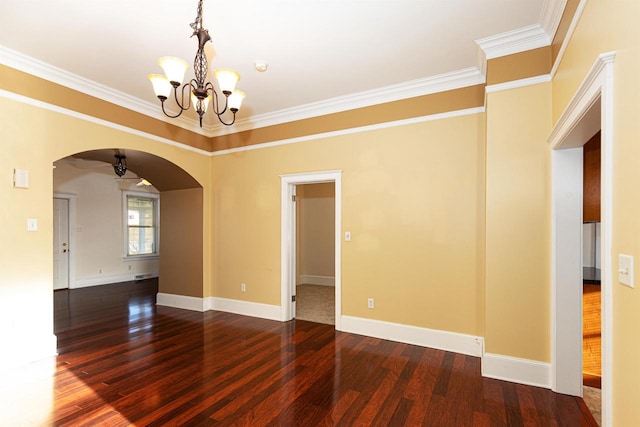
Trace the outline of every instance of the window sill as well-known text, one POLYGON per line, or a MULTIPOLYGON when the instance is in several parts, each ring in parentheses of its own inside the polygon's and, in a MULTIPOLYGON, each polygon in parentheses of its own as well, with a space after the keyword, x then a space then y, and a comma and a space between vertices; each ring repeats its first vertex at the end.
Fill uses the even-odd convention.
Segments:
POLYGON ((123 259, 124 262, 128 262, 146 260, 155 260, 159 259, 159 254, 150 254, 146 255, 138 255, 124 256, 123 259))

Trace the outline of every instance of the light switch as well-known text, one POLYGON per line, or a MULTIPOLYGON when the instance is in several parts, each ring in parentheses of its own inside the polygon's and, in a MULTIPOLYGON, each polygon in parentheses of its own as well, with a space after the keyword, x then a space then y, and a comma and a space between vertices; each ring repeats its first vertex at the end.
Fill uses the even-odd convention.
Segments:
POLYGON ((619 254, 618 269, 618 279, 621 284, 634 288, 633 267, 633 257, 629 255, 619 254))
POLYGON ((27 231, 37 231, 38 229, 38 220, 33 218, 28 218, 27 221, 27 231))
POLYGON ((345 241, 351 241, 351 233, 352 232, 349 231, 345 232, 345 241))

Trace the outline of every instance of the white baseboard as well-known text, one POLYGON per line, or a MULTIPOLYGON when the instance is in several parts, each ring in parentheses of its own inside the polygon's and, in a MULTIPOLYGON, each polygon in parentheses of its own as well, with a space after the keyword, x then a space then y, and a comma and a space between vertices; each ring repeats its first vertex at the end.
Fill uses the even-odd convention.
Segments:
POLYGON ((209 297, 210 302, 209 303, 210 309, 248 316, 280 321, 281 321, 281 307, 279 306, 252 302, 215 297, 209 297))
POLYGON ((342 316, 341 321, 341 331, 348 332, 378 338, 422 346, 474 356, 481 357, 483 349, 483 338, 464 334, 435 330, 413 326, 368 319, 348 316, 342 316))
POLYGON ((207 299, 203 298, 179 295, 175 294, 157 293, 157 305, 202 312, 210 310, 207 299))
MULTIPOLYGON (((546 388, 550 388, 550 364, 541 362, 488 353, 483 353, 484 341, 482 337, 375 320, 348 316, 341 316, 341 330, 345 332, 410 344, 463 354, 482 358, 482 376, 507 381, 546 388)), ((282 321, 280 306, 237 300, 215 297, 201 298, 159 293, 156 298, 159 305, 202 312, 210 310, 215 310, 271 320, 282 321)))
POLYGON ((107 276, 102 276, 84 279, 77 279, 70 285, 70 289, 74 289, 95 286, 139 280, 139 276, 144 276, 145 279, 150 278, 158 277, 158 272, 148 272, 146 273, 131 273, 107 276))
POLYGON ((335 286, 335 277, 323 276, 306 275, 302 275, 298 277, 298 284, 308 284, 328 286, 335 286))
POLYGON ((551 365, 547 363, 488 353, 484 353, 482 360, 482 376, 502 380, 528 385, 550 388, 550 379, 551 365))

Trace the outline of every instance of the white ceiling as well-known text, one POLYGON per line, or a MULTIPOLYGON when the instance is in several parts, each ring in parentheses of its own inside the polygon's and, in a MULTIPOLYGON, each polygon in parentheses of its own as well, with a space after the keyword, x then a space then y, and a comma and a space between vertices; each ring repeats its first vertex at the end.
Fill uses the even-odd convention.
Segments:
MULTIPOLYGON (((204 0, 204 22, 214 40, 209 59, 211 68, 226 67, 236 69, 242 76, 237 87, 248 93, 238 118, 241 123, 259 123, 261 118, 276 117, 283 122, 303 109, 313 116, 314 107, 330 105, 336 99, 351 99, 396 85, 400 88, 441 74, 476 71, 480 65, 478 39, 485 39, 486 45, 491 46, 493 36, 526 28, 535 30, 548 43, 556 28, 548 23, 549 9, 562 0, 204 0), (252 67, 256 58, 269 62, 268 72, 259 73, 252 67)), ((120 104, 159 117, 159 105, 145 75, 162 72, 156 60, 163 55, 178 56, 192 63, 197 45, 189 25, 195 19, 198 0, 0 0, 0 44, 3 63, 24 69, 38 68, 41 74, 53 73, 69 85, 120 104)), ((192 122, 187 126, 193 126, 196 115, 190 111, 192 122)), ((216 122, 209 117, 209 131, 216 122)))

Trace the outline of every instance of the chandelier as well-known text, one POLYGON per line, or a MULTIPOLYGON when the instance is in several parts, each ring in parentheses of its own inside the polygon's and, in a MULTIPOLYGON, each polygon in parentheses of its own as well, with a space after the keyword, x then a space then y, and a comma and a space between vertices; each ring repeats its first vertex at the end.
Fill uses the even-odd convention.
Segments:
POLYGON ((116 162, 113 166, 115 172, 118 177, 120 177, 124 176, 128 169, 127 166, 126 160, 126 156, 124 155, 117 154, 114 156, 117 160, 116 162), (124 159, 124 164, 123 162, 124 159))
POLYGON ((198 43, 198 49, 194 61, 194 69, 195 79, 191 79, 188 83, 182 84, 185 72, 188 67, 187 61, 174 57, 161 57, 158 62, 166 75, 154 74, 147 75, 153 86, 155 94, 161 102, 162 110, 165 115, 171 118, 177 118, 192 105, 199 116, 200 126, 202 128, 202 120, 213 97, 213 111, 223 125, 231 126, 235 121, 236 113, 239 109, 246 93, 234 88, 241 76, 236 72, 225 68, 220 68, 213 71, 224 99, 224 107, 219 104, 218 93, 211 82, 205 80, 208 73, 208 63, 204 51, 205 44, 211 40, 208 30, 203 28, 202 15, 202 6, 203 0, 199 0, 196 19, 190 25, 193 30, 192 37, 197 35, 198 43), (165 110, 165 101, 171 96, 172 87, 176 105, 179 109, 179 113, 172 115, 165 110), (222 116, 229 110, 233 116, 232 122, 225 122, 222 116))

